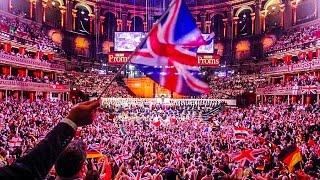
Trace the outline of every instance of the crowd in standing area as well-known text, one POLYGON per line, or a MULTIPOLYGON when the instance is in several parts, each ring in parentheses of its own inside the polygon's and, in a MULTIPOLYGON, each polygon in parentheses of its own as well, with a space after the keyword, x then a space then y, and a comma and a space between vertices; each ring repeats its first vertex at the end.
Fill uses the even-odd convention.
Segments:
MULTIPOLYGON (((205 179, 314 179, 319 178, 320 131, 318 114, 307 109, 304 105, 298 104, 289 105, 283 104, 273 105, 267 104, 253 105, 248 108, 227 108, 214 114, 212 119, 207 122, 202 121, 201 111, 206 108, 214 108, 217 104, 208 102, 197 104, 186 101, 182 103, 164 104, 139 101, 135 102, 103 103, 104 108, 100 109, 93 124, 83 128, 75 138, 86 142, 89 149, 101 153, 101 158, 88 161, 91 165, 87 173, 88 179, 93 173, 98 174, 97 179, 104 179, 110 176, 114 179, 131 179, 142 174, 141 178, 150 179, 188 179, 192 180, 205 179), (283 151, 291 146, 297 147, 301 157, 293 168, 283 161, 283 151), (240 128, 243 136, 239 138, 236 132, 240 128)), ((68 102, 41 100, 34 102, 27 101, 21 102, 12 100, 0 103, 1 112, 0 116, 1 128, 0 161, 1 166, 12 163, 26 153, 39 142, 48 131, 64 117, 73 105, 68 102)), ((49 179, 55 177, 54 168, 48 177, 49 179)), ((316 109, 320 105, 316 104, 312 108, 316 109)))

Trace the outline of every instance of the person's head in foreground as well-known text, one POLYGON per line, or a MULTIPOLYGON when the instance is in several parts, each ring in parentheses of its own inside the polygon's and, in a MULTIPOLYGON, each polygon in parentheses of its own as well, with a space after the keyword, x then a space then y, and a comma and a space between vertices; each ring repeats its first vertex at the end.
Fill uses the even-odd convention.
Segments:
POLYGON ((84 178, 87 172, 86 151, 86 145, 83 141, 77 140, 79 141, 72 141, 62 153, 56 162, 55 166, 56 172, 58 176, 58 179, 71 179, 84 178))

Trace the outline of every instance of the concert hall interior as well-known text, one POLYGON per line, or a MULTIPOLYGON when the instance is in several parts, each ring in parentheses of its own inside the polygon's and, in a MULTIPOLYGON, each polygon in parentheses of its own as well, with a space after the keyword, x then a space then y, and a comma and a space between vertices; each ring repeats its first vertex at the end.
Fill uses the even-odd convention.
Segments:
POLYGON ((177 180, 265 180, 278 179, 284 180, 319 179, 320 172, 320 0, 0 0, 0 179, 89 180, 177 180))

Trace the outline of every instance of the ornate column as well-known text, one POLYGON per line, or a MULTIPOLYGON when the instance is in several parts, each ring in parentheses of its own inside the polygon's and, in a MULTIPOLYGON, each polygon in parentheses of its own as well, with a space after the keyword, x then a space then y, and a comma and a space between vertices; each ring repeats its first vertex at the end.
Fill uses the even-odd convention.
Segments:
POLYGON ((251 13, 250 15, 251 17, 252 23, 251 27, 252 25, 251 29, 251 33, 254 34, 255 30, 255 13, 251 13))
POLYGON ((264 32, 266 31, 266 18, 268 10, 265 10, 261 11, 261 27, 262 25, 261 29, 263 33, 264 32))
POLYGON ((206 21, 206 31, 207 33, 211 33, 211 21, 206 21))
POLYGON ((285 0, 284 5, 284 16, 285 18, 283 26, 284 28, 288 28, 292 26, 293 24, 294 19, 293 12, 293 7, 294 9, 292 2, 291 4, 291 0, 285 0))
POLYGON ((105 17, 104 16, 100 16, 100 23, 99 21, 100 27, 100 34, 104 34, 104 25, 105 17))
POLYGON ((223 34, 224 38, 226 38, 227 26, 228 20, 226 17, 224 20, 223 18, 223 23, 224 27, 223 30, 223 34))
POLYGON ((233 32, 234 37, 237 37, 238 35, 238 23, 239 17, 233 17, 232 21, 233 19, 234 29, 234 34, 233 32))
POLYGON ((127 31, 131 31, 131 27, 132 21, 127 21, 127 31))
POLYGON ((296 25, 297 19, 297 3, 296 2, 292 2, 291 6, 292 8, 292 14, 291 12, 292 18, 292 25, 296 25))
POLYGON ((71 31, 73 28, 73 14, 72 16, 73 12, 72 14, 73 10, 72 12, 73 8, 73 2, 69 0, 66 0, 66 6, 65 21, 65 26, 66 30, 67 30, 71 31))
POLYGON ((232 20, 233 20, 234 9, 232 6, 230 9, 229 7, 227 14, 227 18, 229 23, 227 23, 228 26, 226 35, 228 39, 232 39, 233 37, 233 28, 234 30, 233 25, 234 25, 232 20))
POLYGON ((255 29, 254 27, 255 31, 256 36, 257 34, 261 34, 261 11, 260 13, 261 9, 261 0, 256 0, 255 3, 255 29))
POLYGON ((33 1, 35 0, 29 0, 29 4, 30 2, 29 7, 30 5, 29 9, 30 9, 29 12, 30 10, 29 15, 31 20, 33 17, 33 1))
POLYGON ((89 15, 90 25, 90 33, 93 34, 94 24, 95 15, 93 14, 89 14, 88 17, 89 15))
POLYGON ((43 12, 43 20, 41 21, 46 22, 46 12, 47 4, 46 3, 48 2, 42 2, 43 12))
POLYGON ((72 9, 72 30, 75 31, 76 27, 76 23, 77 11, 79 10, 75 9, 72 9))
POLYGON ((202 9, 200 14, 201 22, 201 31, 204 33, 206 33, 206 16, 207 14, 205 10, 203 9, 202 9))
POLYGON ((122 31, 122 20, 121 19, 117 19, 117 31, 122 31))
POLYGON ((127 22, 128 14, 126 13, 127 11, 127 9, 123 9, 125 13, 123 13, 121 14, 122 24, 122 28, 123 26, 122 30, 124 31, 128 31, 131 29, 128 30, 127 27, 127 22))
POLYGON ((283 27, 284 27, 284 22, 285 12, 284 14, 285 8, 285 4, 281 4, 280 7, 280 11, 281 21, 280 26, 283 27))
POLYGON ((62 28, 65 27, 65 18, 66 8, 67 7, 63 6, 58 7, 60 8, 61 18, 61 26, 62 28))
POLYGON ((37 0, 36 3, 35 8, 35 12, 38 12, 36 13, 35 14, 35 21, 38 23, 42 23, 44 18, 43 15, 43 1, 41 0, 37 0))
POLYGON ((147 29, 147 22, 143 22, 144 26, 144 30, 146 33, 147 29))

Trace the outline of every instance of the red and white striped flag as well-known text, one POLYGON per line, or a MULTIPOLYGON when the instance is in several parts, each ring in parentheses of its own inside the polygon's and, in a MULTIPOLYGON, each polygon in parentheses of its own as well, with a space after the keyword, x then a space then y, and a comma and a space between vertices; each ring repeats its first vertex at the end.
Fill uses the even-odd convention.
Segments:
POLYGON ((9 146, 12 147, 14 147, 21 146, 22 140, 21 138, 13 137, 9 142, 9 146))

